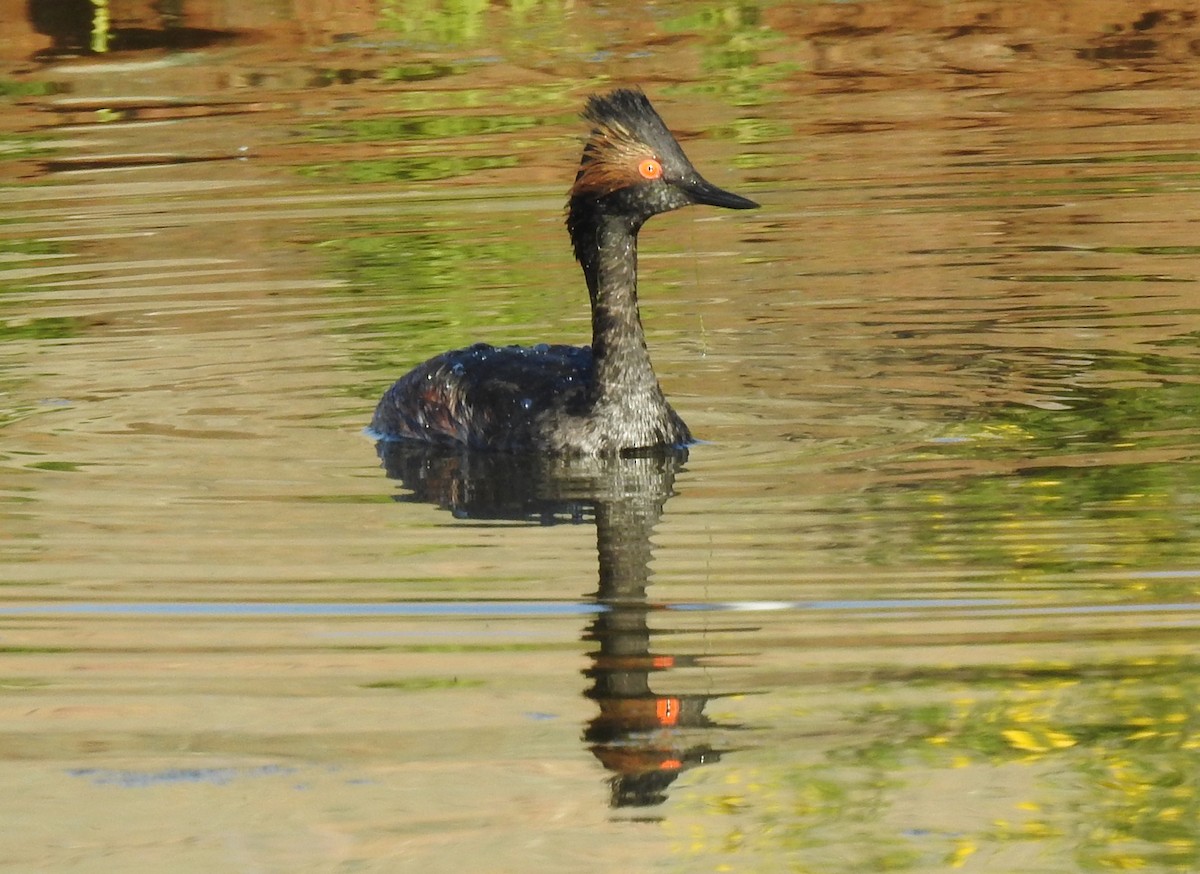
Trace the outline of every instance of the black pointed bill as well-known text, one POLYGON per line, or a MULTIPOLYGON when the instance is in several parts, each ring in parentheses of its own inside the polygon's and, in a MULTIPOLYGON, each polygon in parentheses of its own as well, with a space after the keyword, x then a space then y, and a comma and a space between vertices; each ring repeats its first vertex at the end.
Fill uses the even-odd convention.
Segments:
POLYGON ((757 202, 717 187, 697 175, 691 179, 678 185, 685 191, 694 203, 733 209, 751 209, 760 207, 757 202))

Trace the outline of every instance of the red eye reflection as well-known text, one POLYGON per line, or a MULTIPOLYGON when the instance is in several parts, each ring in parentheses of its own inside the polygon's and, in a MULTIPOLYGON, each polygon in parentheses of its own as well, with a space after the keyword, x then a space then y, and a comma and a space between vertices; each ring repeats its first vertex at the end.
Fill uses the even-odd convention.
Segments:
POLYGON ((661 164, 656 160, 652 158, 645 158, 638 165, 638 170, 641 176, 648 180, 653 180, 661 178, 663 174, 663 170, 661 164))

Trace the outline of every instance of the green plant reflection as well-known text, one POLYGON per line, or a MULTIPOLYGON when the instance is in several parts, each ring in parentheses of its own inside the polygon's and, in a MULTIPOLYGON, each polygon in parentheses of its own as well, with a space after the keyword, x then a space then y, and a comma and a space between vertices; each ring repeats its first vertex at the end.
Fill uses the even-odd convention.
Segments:
MULTIPOLYGON (((680 855, 722 858, 736 871, 744 860, 787 857, 793 871, 856 870, 904 871, 965 868, 975 854, 991 854, 979 862, 1013 870, 1024 846, 1035 845, 1045 871, 1196 870, 1200 863, 1200 808, 1194 776, 1200 728, 1193 704, 1200 692, 1200 662, 1188 655, 1063 664, 1024 664, 1010 668, 911 672, 858 690, 878 703, 860 712, 856 723, 839 729, 840 740, 823 739, 811 756, 791 745, 786 752, 750 754, 716 778, 701 774, 693 792, 678 794, 684 810, 667 828, 680 855), (973 683, 954 679, 962 674, 974 675, 973 683)), ((846 690, 810 689, 816 699, 846 690)))

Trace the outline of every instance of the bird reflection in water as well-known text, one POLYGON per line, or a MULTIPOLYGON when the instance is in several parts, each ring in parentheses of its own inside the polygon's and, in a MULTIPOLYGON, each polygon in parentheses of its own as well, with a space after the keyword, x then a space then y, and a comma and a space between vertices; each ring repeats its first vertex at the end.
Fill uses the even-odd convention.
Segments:
POLYGON ((595 645, 585 674, 592 683, 585 693, 600 709, 582 733, 592 754, 612 773, 612 807, 647 807, 665 802, 667 788, 686 769, 718 760, 724 751, 708 743, 714 729, 728 730, 737 726, 718 726, 703 713, 711 694, 672 694, 653 690, 650 676, 698 663, 693 657, 656 654, 651 647, 655 633, 647 622, 653 608, 647 601, 652 534, 687 456, 686 448, 658 449, 633 456, 604 459, 520 456, 501 453, 473 453, 404 441, 383 441, 376 446, 388 475, 410 491, 396 500, 434 504, 463 519, 523 521, 541 525, 595 522, 600 582, 592 596, 600 608, 582 638, 595 645))

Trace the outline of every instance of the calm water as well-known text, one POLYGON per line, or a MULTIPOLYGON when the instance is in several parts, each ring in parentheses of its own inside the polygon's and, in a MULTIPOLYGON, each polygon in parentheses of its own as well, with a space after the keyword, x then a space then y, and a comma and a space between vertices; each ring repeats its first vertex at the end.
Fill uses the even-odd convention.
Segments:
POLYGON ((132 0, 93 20, 2 1, 0 100, 0 703, 0 868, 16 871, 1043 872, 1200 870, 1200 635, 1200 266, 1200 24, 1129 3, 993 4, 824 3, 428 4, 170 4, 171 14, 132 0), (641 82, 705 176, 764 204, 755 214, 693 209, 655 219, 642 234, 642 309, 662 385, 703 442, 684 457, 569 465, 394 452, 381 460, 362 430, 383 388, 428 354, 472 342, 587 341, 586 297, 560 222, 583 131, 576 115, 586 93, 641 82))

